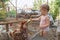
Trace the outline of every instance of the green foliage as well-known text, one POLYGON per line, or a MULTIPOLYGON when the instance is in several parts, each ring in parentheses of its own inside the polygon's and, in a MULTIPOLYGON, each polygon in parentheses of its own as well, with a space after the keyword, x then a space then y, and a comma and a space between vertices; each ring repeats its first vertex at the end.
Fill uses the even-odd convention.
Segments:
POLYGON ((6 6, 5 2, 9 1, 7 0, 0 0, 0 21, 4 20, 6 17, 6 6))
POLYGON ((0 0, 1 2, 5 2, 10 0, 0 0))
POLYGON ((2 8, 2 3, 0 1, 0 8, 2 8))
POLYGON ((7 15, 9 17, 16 17, 16 11, 14 10, 12 10, 8 12, 7 15))
POLYGON ((34 7, 33 8, 34 10, 38 10, 40 7, 39 8, 40 4, 41 6, 42 0, 37 0, 39 1, 34 0, 34 7))
POLYGON ((0 19, 2 19, 6 18, 6 11, 2 9, 1 11, 0 9, 0 19))
POLYGON ((60 6, 60 0, 55 0, 56 2, 55 6, 56 4, 59 8, 60 6))
POLYGON ((59 14, 60 2, 60 0, 54 0, 56 1, 52 2, 51 1, 50 8, 51 6, 50 11, 52 15, 54 20, 56 19, 56 18, 59 14))

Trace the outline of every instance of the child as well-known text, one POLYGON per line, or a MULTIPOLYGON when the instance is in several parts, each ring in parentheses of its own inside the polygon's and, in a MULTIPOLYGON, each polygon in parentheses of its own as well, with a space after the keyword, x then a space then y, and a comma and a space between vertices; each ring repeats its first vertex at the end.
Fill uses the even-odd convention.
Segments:
POLYGON ((41 9, 40 10, 41 14, 39 18, 31 19, 29 20, 40 20, 40 26, 39 24, 40 30, 40 35, 42 36, 46 36, 47 32, 48 31, 49 31, 50 20, 48 14, 49 10, 49 6, 47 4, 43 4, 42 6, 41 4, 41 9))

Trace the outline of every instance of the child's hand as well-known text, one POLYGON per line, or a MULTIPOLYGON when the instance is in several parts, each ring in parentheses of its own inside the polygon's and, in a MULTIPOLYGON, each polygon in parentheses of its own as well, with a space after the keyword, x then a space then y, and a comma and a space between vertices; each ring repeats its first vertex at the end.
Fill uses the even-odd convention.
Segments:
POLYGON ((47 28, 44 26, 40 26, 40 28, 45 29, 43 28, 47 28))
POLYGON ((41 29, 44 29, 42 28, 44 27, 40 26, 41 29))
POLYGON ((30 21, 32 21, 32 18, 30 18, 30 21))
POLYGON ((27 23, 31 21, 30 18, 27 22, 27 23))

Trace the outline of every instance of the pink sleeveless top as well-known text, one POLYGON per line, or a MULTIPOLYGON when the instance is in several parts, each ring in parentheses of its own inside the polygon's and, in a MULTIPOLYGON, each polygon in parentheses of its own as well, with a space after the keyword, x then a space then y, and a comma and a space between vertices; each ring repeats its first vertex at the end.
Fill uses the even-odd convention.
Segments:
POLYGON ((46 17, 48 17, 48 15, 46 15, 46 16, 42 15, 40 21, 40 26, 45 24, 46 22, 45 21, 46 17))

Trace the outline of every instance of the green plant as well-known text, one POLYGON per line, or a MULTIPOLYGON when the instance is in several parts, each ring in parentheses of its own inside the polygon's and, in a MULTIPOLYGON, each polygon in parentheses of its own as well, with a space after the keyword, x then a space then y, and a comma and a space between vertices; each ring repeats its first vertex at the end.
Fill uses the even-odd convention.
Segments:
POLYGON ((4 20, 6 17, 6 12, 7 14, 6 10, 6 6, 5 2, 9 1, 7 0, 0 0, 0 21, 4 20))
POLYGON ((14 10, 12 10, 8 12, 7 15, 7 16, 12 17, 16 17, 16 11, 14 10))
POLYGON ((52 2, 51 1, 50 8, 51 6, 50 11, 52 15, 54 20, 56 19, 56 18, 59 14, 60 2, 60 0, 54 0, 56 1, 52 2))
POLYGON ((39 1, 34 0, 34 5, 33 9, 36 10, 37 10, 41 7, 38 7, 42 4, 42 0, 37 0, 39 1))

